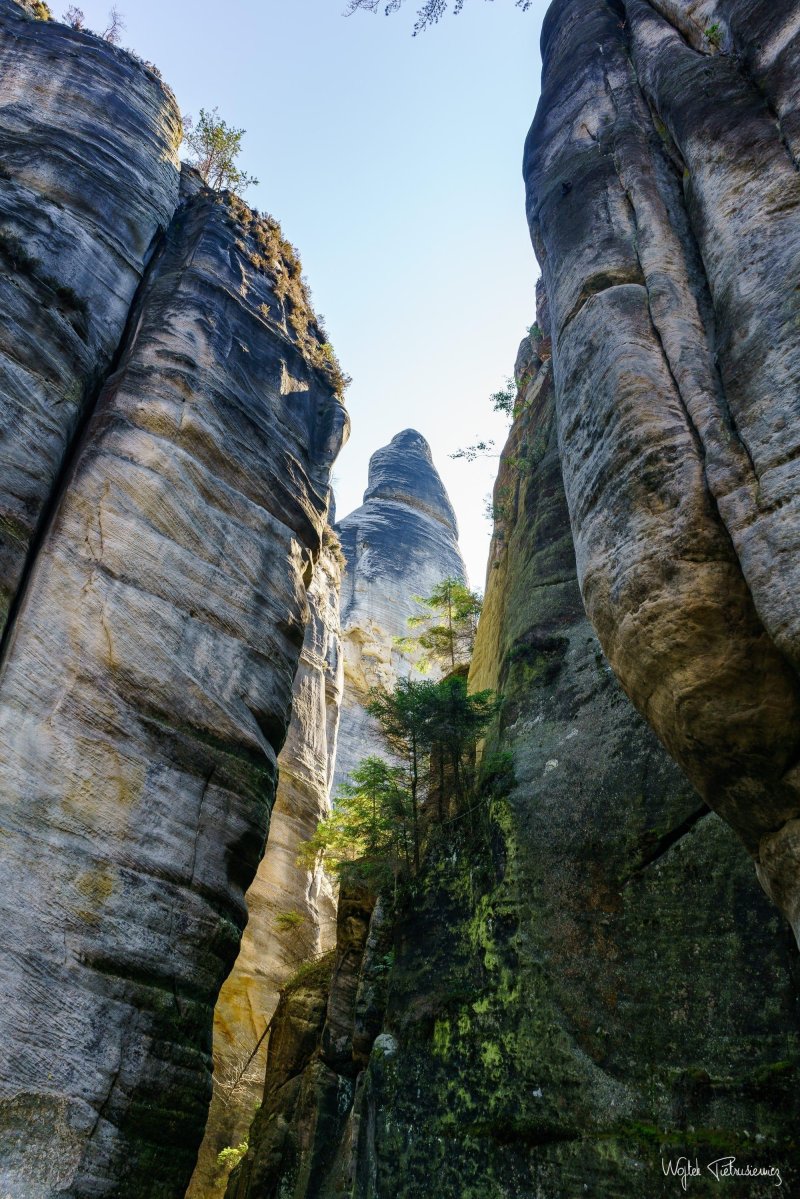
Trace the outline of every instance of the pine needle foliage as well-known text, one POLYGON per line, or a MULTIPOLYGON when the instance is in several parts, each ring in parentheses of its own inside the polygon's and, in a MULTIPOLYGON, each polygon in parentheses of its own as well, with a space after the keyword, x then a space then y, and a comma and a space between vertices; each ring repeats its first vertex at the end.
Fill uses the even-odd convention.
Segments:
POLYGON ((374 691, 368 710, 378 722, 391 763, 375 755, 363 760, 340 790, 330 814, 319 823, 313 837, 302 846, 299 863, 312 870, 320 859, 344 881, 366 885, 376 892, 394 891, 420 873, 427 846, 449 822, 467 816, 472 824, 480 802, 476 776, 476 746, 499 708, 499 698, 489 691, 468 694, 466 678, 455 674, 436 683, 425 680, 402 680, 392 692, 374 691))
POLYGON ((184 119, 184 140, 189 150, 189 164, 197 169, 207 186, 218 191, 227 189, 239 193, 250 186, 258 183, 258 179, 245 173, 237 165, 245 130, 232 127, 221 118, 217 107, 209 111, 201 108, 197 122, 187 115, 184 119))
POLYGON ((482 603, 480 595, 466 586, 462 580, 451 576, 442 580, 428 596, 413 596, 414 601, 426 610, 408 618, 407 622, 410 629, 419 631, 395 640, 395 644, 407 653, 419 655, 416 664, 420 671, 425 672, 435 665, 448 672, 468 663, 472 654, 482 603))
POLYGON ((408 813, 409 797, 405 788, 402 768, 390 765, 376 755, 362 760, 347 781, 341 785, 331 813, 319 823, 312 838, 302 844, 298 862, 312 870, 319 858, 344 881, 352 880, 368 884, 377 892, 409 867, 412 854, 408 813))

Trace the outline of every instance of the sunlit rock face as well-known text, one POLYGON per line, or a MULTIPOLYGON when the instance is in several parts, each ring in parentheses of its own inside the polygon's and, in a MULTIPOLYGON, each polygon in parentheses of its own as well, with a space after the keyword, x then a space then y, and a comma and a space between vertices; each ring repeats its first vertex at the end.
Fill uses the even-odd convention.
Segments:
MULTIPOLYGON (((550 343, 536 332, 519 347, 517 410, 494 489, 496 522, 469 686, 503 694, 501 713, 484 746, 485 792, 493 817, 484 836, 455 822, 430 849, 412 893, 387 930, 386 905, 376 906, 367 932, 364 913, 349 907, 340 913, 336 962, 301 979, 284 997, 262 1105, 251 1127, 249 1152, 232 1178, 227 1199, 306 1199, 344 1194, 354 1199, 479 1199, 518 1196, 647 1199, 673 1193, 661 1163, 682 1157, 705 1164, 731 1154, 751 1168, 779 1169, 784 1187, 796 1185, 800 1020, 795 949, 789 928, 762 892, 734 832, 707 807, 619 687, 583 610, 559 458, 550 343), (758 1121, 758 1139, 741 1135, 758 1121), (486 765, 497 750, 504 765, 486 765)), ((764 1182, 755 1174, 740 1187, 742 1199, 758 1199, 764 1182)))
POLYGON ((20 582, 32 541, 46 516, 46 505, 59 478, 72 437, 88 413, 119 344, 142 273, 177 204, 179 180, 177 152, 181 137, 180 116, 173 96, 148 67, 97 38, 51 22, 32 20, 13 0, 0 0, 0 306, 4 317, 0 325, 0 631, 20 582))
POLYGON ((343 678, 339 624, 340 555, 329 529, 324 536, 328 543, 317 562, 307 595, 309 610, 302 653, 293 688, 291 724, 278 762, 279 779, 265 853, 246 896, 248 919, 237 960, 220 993, 214 1016, 214 1092, 204 1139, 187 1199, 210 1199, 225 1192, 228 1170, 218 1158, 220 1151, 246 1140, 250 1123, 263 1092, 266 1051, 273 1034, 263 1036, 278 1003, 279 990, 301 964, 328 951, 335 942, 336 902, 331 881, 321 868, 311 871, 298 864, 298 852, 329 808, 343 678))
POLYGON ((800 290, 800 196, 797 71, 800 47, 796 4, 787 0, 708 0, 696 6, 674 0, 562 0, 549 10, 543 29, 543 92, 524 156, 529 221, 549 300, 559 441, 583 598, 606 655, 629 695, 708 802, 734 827, 756 862, 760 879, 800 934, 800 679, 800 467, 800 290))
MULTIPOLYGON (((327 516, 330 468, 345 432, 345 413, 311 344, 315 326, 298 320, 276 281, 299 272, 270 226, 233 197, 206 192, 191 179, 131 303, 152 238, 178 202, 173 103, 141 64, 95 40, 19 17, 1 5, 11 64, 0 88, 22 68, 21 100, 2 110, 19 142, 0 179, 0 203, 10 210, 29 179, 63 209, 69 236, 52 233, 47 276, 87 291, 86 312, 99 322, 94 370, 114 363, 53 488, 55 458, 31 428, 12 453, 39 487, 46 517, 18 580, 0 671, 0 911, 8 950, 0 975, 0 1194, 16 1199, 182 1198, 191 1174, 211 1092, 211 1022, 218 991, 236 955, 246 916, 245 895, 261 858, 306 622, 306 597, 327 516), (29 166, 42 143, 55 148, 51 165, 29 166), (64 84, 43 107, 52 78, 64 84), (86 124, 90 149, 73 141, 86 124), (74 202, 92 237, 67 210, 74 202)), ((10 412, 63 339, 64 313, 40 302, 28 376, 13 368, 5 402, 10 412)), ((59 422, 56 382, 40 399, 48 434, 59 422)), ((18 219, 36 223, 48 209, 26 196, 18 219)), ((37 298, 25 260, 14 276, 22 294, 37 298)), ((4 503, 15 504, 14 471, 2 479, 4 503)))
POLYGON ((409 429, 397 434, 389 444, 372 454, 363 505, 336 525, 346 561, 342 584, 341 612, 345 679, 335 778, 337 786, 366 755, 385 752, 365 705, 371 688, 391 689, 398 678, 408 675, 413 666, 413 656, 394 645, 395 639, 409 634, 408 617, 423 611, 413 596, 427 596, 445 577, 467 578, 457 541, 458 531, 454 511, 432 460, 429 444, 421 434, 409 429))

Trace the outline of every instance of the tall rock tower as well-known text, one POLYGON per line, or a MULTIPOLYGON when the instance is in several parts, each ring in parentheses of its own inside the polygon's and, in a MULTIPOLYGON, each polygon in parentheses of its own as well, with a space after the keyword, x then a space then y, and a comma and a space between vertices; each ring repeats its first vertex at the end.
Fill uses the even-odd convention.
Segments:
POLYGON ((411 670, 413 660, 393 643, 408 632, 407 619, 420 610, 413 596, 428 594, 445 577, 467 577, 457 541, 458 529, 455 514, 424 437, 414 429, 406 429, 372 455, 363 505, 336 525, 346 560, 341 597, 342 637, 345 679, 334 786, 343 781, 362 758, 381 749, 374 726, 365 708, 368 692, 374 686, 389 687, 411 670))
POLYGON ((179 169, 180 116, 174 98, 146 63, 86 32, 32 17, 10 0, 0 0, 0 257, 4 267, 0 290, 0 793, 0 909, 4 951, 0 977, 0 1193, 5 1199, 182 1198, 192 1173, 211 1095, 212 1013, 247 921, 246 895, 263 854, 297 670, 308 670, 307 620, 313 569, 322 557, 331 467, 347 428, 340 383, 302 281, 301 263, 274 221, 179 169))
POLYGON ((735 830, 753 859, 761 884, 790 921, 800 943, 800 308, 800 107, 796 82, 800 51, 797 3, 726 0, 698 6, 664 2, 569 0, 551 6, 542 30, 543 89, 524 158, 529 223, 547 298, 539 323, 551 343, 560 454, 583 603, 606 656, 626 692, 702 796, 735 830))
POLYGON ((270 1022, 282 988, 299 966, 334 947, 336 932, 336 894, 320 863, 314 871, 302 868, 297 861, 301 843, 311 837, 319 819, 327 812, 335 754, 342 679, 339 621, 340 556, 327 533, 307 593, 309 611, 298 671, 294 682, 291 719, 286 741, 278 759, 279 777, 265 852, 246 897, 248 919, 237 959, 222 988, 214 1011, 214 1088, 204 1138, 186 1199, 215 1199, 224 1195, 230 1167, 219 1157, 220 1151, 245 1141, 250 1121, 261 1100, 270 1022))

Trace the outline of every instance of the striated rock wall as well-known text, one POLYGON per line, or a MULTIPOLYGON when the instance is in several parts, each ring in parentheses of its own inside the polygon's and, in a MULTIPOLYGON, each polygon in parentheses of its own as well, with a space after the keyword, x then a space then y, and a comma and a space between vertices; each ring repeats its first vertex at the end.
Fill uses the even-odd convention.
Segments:
MULTIPOLYGON (((690 1182, 696 1194, 714 1196, 720 1186, 705 1166, 731 1154, 741 1167, 779 1169, 784 1188, 797 1184, 797 1076, 800 1059, 797 953, 789 931, 765 898, 732 831, 702 802, 621 691, 586 618, 581 600, 558 453, 552 360, 548 341, 537 335, 523 343, 517 363, 519 402, 494 494, 497 519, 470 685, 501 690, 503 712, 486 748, 510 754, 513 772, 496 763, 483 783, 493 816, 488 837, 454 825, 430 857, 390 932, 372 917, 347 1042, 335 1065, 340 1084, 317 1085, 326 1046, 319 1017, 299 1024, 308 1038, 284 1074, 292 1079, 292 1105, 268 1097, 252 1128, 251 1148, 228 1199, 348 1195, 353 1199, 416 1199, 434 1189, 437 1199, 558 1198, 582 1194, 640 1199, 674 1195, 678 1180, 664 1176, 661 1159, 700 1161, 702 1176, 690 1182)), ((764 1178, 737 1178, 736 1194, 748 1199, 764 1194, 764 1178)))
POLYGON ((373 896, 358 889, 344 889, 340 898, 335 952, 300 971, 282 993, 271 1034, 263 1101, 249 1133, 252 1147, 230 1179, 226 1199, 276 1199, 280 1196, 351 1194, 358 1157, 357 1117, 352 1114, 353 1102, 362 1078, 363 1060, 359 1060, 359 1035, 369 1018, 371 1000, 364 982, 375 965, 381 919, 373 896))
POLYGON ((364 756, 385 752, 365 707, 371 688, 391 689, 398 678, 407 676, 413 667, 412 657, 394 644, 394 639, 408 635, 407 618, 421 611, 413 596, 426 596, 446 577, 467 577, 457 542, 458 532, 454 511, 434 464, 426 439, 411 429, 401 432, 371 457, 363 505, 336 525, 346 562, 342 584, 342 630, 345 680, 335 777, 337 787, 364 756))
POLYGON ((343 679, 339 623, 340 553, 330 530, 326 530, 323 548, 307 593, 309 612, 302 652, 293 690, 291 720, 285 744, 278 759, 278 783, 265 852, 246 897, 248 920, 234 967, 223 986, 214 1012, 214 1091, 203 1143, 186 1199, 211 1199, 215 1195, 224 1195, 228 1169, 217 1161, 220 1150, 244 1142, 263 1091, 266 1054, 274 1034, 264 1035, 278 1003, 280 989, 302 963, 320 957, 334 946, 336 931, 336 901, 331 881, 320 867, 311 873, 296 863, 300 844, 310 838, 329 807, 343 679))
MULTIPOLYGON (((344 687, 334 782, 341 782, 369 752, 386 753, 365 707, 371 687, 388 687, 412 669, 412 657, 393 643, 395 638, 408 634, 407 617, 420 611, 413 595, 429 593, 445 576, 466 577, 458 546, 456 518, 423 436, 407 429, 372 456, 363 506, 337 524, 345 564, 341 598, 344 687)), ((320 1170, 330 1175, 327 1185, 338 1186, 347 1170, 338 1148, 338 1136, 347 1128, 356 1077, 362 1067, 353 1058, 352 1003, 344 995, 358 983, 362 945, 355 950, 350 944, 358 921, 353 909, 367 900, 345 896, 339 907, 339 956, 349 963, 347 970, 337 966, 325 1018, 320 1008, 319 1046, 311 1039, 309 1074, 298 1100, 299 1065, 295 1062, 293 1087, 286 1089, 282 1065, 284 1022, 296 1022, 298 1004, 306 1011, 305 981, 298 993, 292 985, 277 1012, 275 1028, 270 1032, 264 1105, 257 1115, 250 1135, 256 1147, 234 1177, 233 1192, 278 1185, 277 1180, 268 1181, 276 1160, 292 1161, 291 1171, 301 1177, 317 1178, 320 1170), (295 1117, 304 1124, 284 1141, 287 1125, 295 1117)), ((273 980, 284 981, 299 959, 287 953, 280 969, 270 967, 273 980)), ((284 910, 293 908, 286 895, 275 896, 284 910)), ((380 1026, 380 1019, 366 1042, 366 1055, 380 1026)), ((322 969, 315 985, 328 986, 322 969)), ((234 970, 225 991, 236 986, 234 970)), ((265 864, 269 859, 273 833, 271 829, 265 864)))
POLYGON ((707 801, 733 826, 756 861, 759 878, 800 934, 800 716, 798 571, 798 474, 800 190, 798 171, 798 9, 793 0, 558 0, 548 12, 542 35, 544 88, 525 154, 529 222, 548 298, 559 441, 583 598, 606 655, 626 691, 707 801))
MULTIPOLYGON (((448 1017, 452 1050, 443 1056, 461 1070, 478 1112, 485 1099, 491 1136, 511 1138, 517 1163, 468 1150, 467 1157, 511 1190, 511 1179, 526 1178, 532 1192, 645 1195, 673 1193, 660 1161, 683 1153, 704 1164, 727 1152, 752 1163, 780 1166, 787 1181, 797 1170, 795 1077, 800 1059, 800 1010, 796 954, 787 930, 760 894, 743 851, 725 825, 702 803, 621 693, 586 618, 577 583, 573 544, 560 469, 550 341, 538 334, 522 342, 515 370, 521 391, 495 490, 497 520, 487 576, 486 596, 470 677, 471 688, 495 687, 505 698, 494 745, 513 754, 514 781, 503 822, 506 859, 498 872, 504 877, 477 905, 469 938, 494 977, 486 1020, 476 1020, 464 1045, 455 1036, 465 1005, 448 1017), (469 1055, 470 1040, 498 1047, 489 1083, 482 1083, 469 1055), (757 1148, 743 1132, 756 1126, 764 1140, 757 1148), (515 1062, 525 1062, 521 1079, 515 1077, 515 1062)), ((742 1195, 761 1193, 755 1182, 742 1195)))
POLYGON ((89 412, 120 343, 136 288, 177 203, 179 179, 177 152, 181 137, 180 115, 172 94, 145 65, 91 35, 26 16, 13 0, 0 0, 0 309, 0 442, 4 475, 0 492, 0 631, 20 583, 33 539, 40 533, 50 497, 57 486, 72 439, 89 412))
POLYGON ((330 469, 347 424, 312 314, 303 305, 299 263, 270 218, 259 219, 233 197, 210 194, 189 177, 179 208, 174 103, 144 66, 91 37, 25 18, 0 0, 4 154, 0 205, 12 242, 6 310, 20 327, 2 324, 6 362, 0 395, 8 470, 3 477, 6 594, 13 596, 0 665, 0 907, 7 951, 0 977, 0 1192, 9 1199, 182 1197, 192 1169, 211 1091, 211 1019, 217 993, 235 957, 246 918, 245 895, 261 858, 306 620, 306 596, 328 509, 330 469))

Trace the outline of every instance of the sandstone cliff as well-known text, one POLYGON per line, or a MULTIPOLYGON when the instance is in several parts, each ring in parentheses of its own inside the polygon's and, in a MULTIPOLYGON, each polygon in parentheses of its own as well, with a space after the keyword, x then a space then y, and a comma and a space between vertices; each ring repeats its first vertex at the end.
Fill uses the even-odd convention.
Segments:
MULTIPOLYGON (((556 0, 544 25, 544 92, 525 155, 531 229, 544 274, 537 326, 519 350, 517 410, 495 492, 497 523, 470 684, 502 692, 503 707, 484 749, 483 820, 439 828, 421 872, 400 898, 346 891, 339 906, 336 951, 309 963, 283 989, 269 1040, 266 1089, 228 1199, 492 1199, 674 1195, 661 1159, 737 1157, 744 1165, 779 1169, 787 1192, 798 1184, 798 954, 786 927, 757 887, 742 841, 765 887, 800 932, 797 568, 798 223, 797 6, 787 0, 556 0)), ((252 905, 248 939, 216 1015, 219 1081, 242 1061, 237 1039, 258 1040, 281 976, 324 948, 321 879, 294 871, 294 848, 325 804, 338 699, 334 563, 322 550, 331 468, 346 422, 322 333, 307 305, 297 260, 274 223, 177 170, 178 111, 149 68, 94 38, 31 18, 0 0, 0 252, 8 269, 0 288, 0 426, 6 470, 0 483, 0 912, 7 950, 0 971, 0 1194, 6 1199, 181 1199, 193 1165, 211 1091, 212 1012, 252 905), (292 699, 295 718, 273 834, 261 859, 292 699)), ((408 429, 374 456, 364 505, 339 525, 347 564, 343 590, 345 697, 339 777, 376 744, 363 706, 370 685, 389 685, 411 665, 394 647, 419 594, 462 569, 453 514, 422 437, 408 429)), ((250 1092, 240 1109, 212 1116, 205 1162, 244 1125, 250 1092)), ((742 1199, 766 1193, 758 1177, 736 1183, 742 1199)), ((693 1191, 716 1196, 718 1184, 704 1173, 693 1191)))
POLYGON ((267 1030, 278 1002, 279 990, 301 964, 320 957, 334 946, 336 925, 336 901, 331 881, 320 867, 312 872, 297 865, 300 844, 310 838, 329 807, 343 677, 339 623, 340 552, 329 529, 307 593, 309 612, 299 668, 294 681, 291 720, 286 741, 278 760, 278 782, 265 853, 246 896, 248 918, 237 960, 221 991, 214 1013, 214 1091, 204 1138, 187 1199, 207 1199, 224 1194, 228 1170, 217 1158, 221 1150, 246 1140, 250 1123, 263 1091, 266 1054, 272 1035, 267 1030))
MULTIPOLYGON (((786 1187, 797 1177, 796 1084, 800 1039, 795 952, 789 933, 763 895, 732 832, 704 805, 622 693, 591 630, 581 602, 558 453, 550 344, 536 333, 519 350, 517 411, 494 494, 498 516, 470 684, 501 690, 505 704, 488 746, 512 755, 512 771, 495 765, 483 782, 494 829, 485 839, 456 824, 432 853, 390 931, 375 922, 361 959, 357 997, 335 1067, 340 1087, 318 1085, 326 1054, 322 979, 304 1003, 319 1015, 302 1021, 288 1002, 281 1018, 308 1038, 282 1077, 292 1077, 292 1091, 268 1090, 251 1134, 251 1149, 229 1192, 229 1199, 347 1195, 354 1199, 418 1199, 434 1186, 437 1199, 579 1195, 641 1199, 673 1194, 677 1183, 662 1174, 661 1159, 686 1155, 706 1163, 729 1152, 754 1166, 778 1166, 786 1187)), ((742 1197, 763 1194, 763 1179, 739 1183, 742 1197)), ((713 1195, 718 1185, 706 1171, 695 1193, 713 1195)), ((328 994, 335 1003, 340 984, 334 976, 328 994)))
POLYGON ((446 577, 465 578, 465 569, 457 543, 458 529, 452 506, 434 464, 426 439, 411 429, 401 432, 371 457, 363 505, 336 525, 346 562, 342 584, 341 610, 345 682, 334 784, 341 783, 364 756, 384 752, 364 705, 371 687, 391 689, 398 678, 409 675, 413 659, 394 644, 394 639, 408 635, 407 619, 421 611, 413 596, 426 596, 446 577))
POLYGON ((328 475, 346 425, 312 314, 304 307, 299 264, 272 221, 189 181, 179 208, 175 106, 154 75, 127 55, 55 24, 30 20, 0 0, 4 157, 0 201, 14 271, 6 304, 20 328, 4 323, 3 434, 9 468, 2 481, 5 583, 10 612, 0 672, 0 820, 4 854, 0 900, 7 953, 0 980, 0 1192, 12 1198, 182 1196, 193 1165, 210 1091, 211 1018, 217 992, 235 956, 246 915, 244 897, 261 856, 305 625, 305 592, 319 548, 329 497, 328 475))
POLYGON ((351 1194, 353 1170, 357 1152, 353 1130, 352 1107, 361 1065, 354 1055, 354 1033, 364 1008, 364 956, 374 961, 374 942, 370 947, 370 931, 374 925, 374 897, 361 890, 343 890, 339 903, 336 952, 300 971, 282 993, 271 1036, 263 1100, 250 1132, 253 1148, 232 1175, 226 1199, 277 1199, 282 1196, 351 1194))
POLYGON ((525 154, 529 221, 547 292, 560 447, 583 599, 604 651, 628 694, 708 802, 733 826, 754 858, 763 884, 800 933, 800 725, 798 543, 798 436, 800 210, 797 5, 791 0, 708 0, 696 5, 669 0, 559 0, 548 12, 542 35, 544 88, 525 154))
POLYGON ((0 630, 19 586, 33 539, 41 529, 47 504, 58 483, 72 439, 89 412, 119 346, 135 290, 178 201, 177 151, 181 138, 180 116, 173 96, 146 66, 93 36, 26 16, 12 0, 0 0, 0 153, 3 157, 0 196, 0 302, 4 316, 0 329, 0 423, 3 451, 3 482, 0 497, 0 630))

